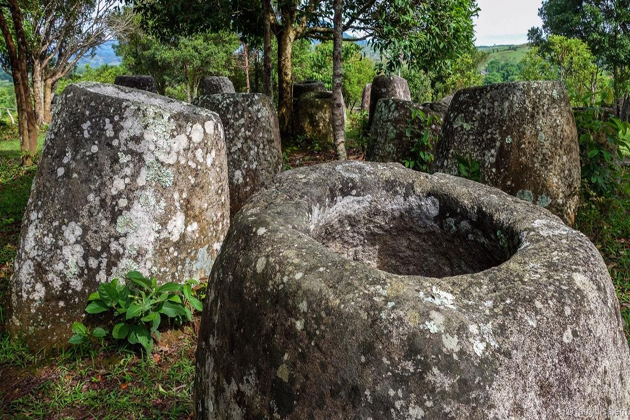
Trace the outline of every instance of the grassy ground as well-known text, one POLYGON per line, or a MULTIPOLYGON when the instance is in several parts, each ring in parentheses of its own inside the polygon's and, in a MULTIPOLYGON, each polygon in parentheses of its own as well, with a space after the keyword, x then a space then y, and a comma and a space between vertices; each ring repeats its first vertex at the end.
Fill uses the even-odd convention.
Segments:
MULTIPOLYGON (((0 307, 0 420, 9 419, 190 419, 193 411, 192 388, 194 376, 194 357, 198 317, 191 326, 178 330, 164 332, 151 357, 144 358, 136 352, 109 347, 75 348, 58 355, 33 354, 16 343, 10 343, 6 334, 1 332, 4 321, 0 307)), ((610 270, 622 307, 622 316, 630 326, 630 182, 626 182, 618 198, 604 200, 592 200, 581 205, 576 226, 592 239, 602 254, 610 270)), ((35 170, 19 168, 19 150, 17 142, 0 141, 0 266, 0 301, 12 268, 12 263, 16 250, 22 214, 26 205, 35 170)), ((301 143, 285 149, 285 167, 306 166, 334 159, 332 149, 318 144, 301 143)), ((357 130, 348 132, 349 155, 351 159, 363 159, 362 142, 357 130)))
POLYGON ((528 44, 514 46, 510 45, 506 45, 491 47, 478 47, 479 50, 490 53, 489 57, 481 64, 480 70, 485 70, 487 63, 493 60, 496 60, 502 62, 511 62, 515 64, 521 61, 530 48, 528 44), (513 47, 516 47, 516 50, 512 50, 513 47))

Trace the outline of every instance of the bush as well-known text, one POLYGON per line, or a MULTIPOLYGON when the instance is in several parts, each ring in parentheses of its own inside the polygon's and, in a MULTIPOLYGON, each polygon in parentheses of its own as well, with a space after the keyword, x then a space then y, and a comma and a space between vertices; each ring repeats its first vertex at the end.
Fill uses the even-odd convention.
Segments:
MULTIPOLYGON (((202 311, 202 305, 199 299, 193 295, 193 287, 199 283, 194 280, 190 280, 184 284, 169 282, 158 287, 155 278, 146 278, 139 272, 133 271, 125 275, 130 284, 125 284, 116 279, 100 285, 97 292, 92 293, 88 299, 89 303, 85 309, 88 314, 112 313, 115 323, 110 335, 117 340, 125 340, 132 345, 139 344, 150 354, 153 343, 153 335, 159 338, 160 334, 158 330, 164 319, 178 325, 188 321, 192 321, 192 310, 202 311)), ((68 340, 72 344, 82 344, 90 341, 92 337, 103 340, 110 332, 100 326, 91 330, 81 323, 73 323, 72 329, 75 334, 68 340)))
POLYGON ((414 169, 424 172, 430 172, 435 158, 433 151, 438 141, 438 136, 435 128, 441 126, 440 118, 435 115, 426 113, 419 109, 414 109, 408 123, 406 131, 406 136, 412 139, 413 143, 411 150, 411 156, 403 160, 403 163, 407 168, 414 169))
POLYGON ((575 111, 576 124, 578 129, 582 175, 582 181, 585 192, 605 197, 609 197, 615 194, 624 175, 620 168, 623 157, 622 148, 628 148, 630 143, 625 137, 629 131, 630 124, 622 121, 612 115, 601 105, 579 109, 575 111))

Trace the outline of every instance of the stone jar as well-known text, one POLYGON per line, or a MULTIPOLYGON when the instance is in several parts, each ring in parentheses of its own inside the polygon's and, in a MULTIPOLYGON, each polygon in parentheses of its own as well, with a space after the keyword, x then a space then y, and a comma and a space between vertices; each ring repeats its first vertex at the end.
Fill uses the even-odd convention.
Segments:
POLYGON ((217 114, 191 105, 146 92, 118 86, 94 83, 82 83, 68 86, 57 100, 23 222, 19 248, 15 261, 15 272, 10 283, 9 331, 13 337, 21 337, 32 349, 67 345, 72 323, 83 319, 88 296, 102 283, 136 270, 161 282, 181 282, 208 276, 229 225, 228 169, 222 123, 217 114))
POLYGON ((222 76, 209 76, 202 79, 201 89, 202 95, 206 96, 216 94, 231 93, 235 93, 235 89, 232 83, 229 78, 222 76))
POLYGON ((196 103, 200 106, 215 112, 220 116, 224 128, 228 162, 230 193, 230 208, 232 217, 240 209, 253 193, 271 183, 276 174, 282 170, 283 164, 280 135, 277 115, 272 101, 264 94, 220 94, 202 97, 196 103))
POLYGON ((373 79, 370 92, 369 109, 369 115, 368 126, 371 126, 374 116, 377 104, 379 100, 384 98, 399 99, 411 101, 411 97, 409 87, 407 82, 404 78, 394 75, 389 76, 385 75, 379 75, 373 79))
POLYGON ((577 128, 566 90, 560 82, 517 82, 459 90, 453 98, 443 124, 441 137, 436 150, 436 170, 458 175, 460 159, 473 161, 479 164, 481 182, 548 209, 569 225, 573 225, 578 207, 581 178, 581 171, 577 128))
POLYGON ((152 76, 144 75, 121 75, 116 77, 114 83, 115 85, 138 89, 153 93, 157 93, 156 83, 152 76))
MULTIPOLYGON (((424 134, 427 124, 417 112, 421 111, 426 118, 434 117, 429 128, 435 140, 439 137, 441 126, 441 115, 425 105, 429 104, 418 105, 410 101, 398 99, 385 98, 379 100, 371 128, 366 155, 366 160, 384 162, 395 162, 400 163, 404 160, 413 159, 413 155, 419 152, 412 152, 415 142, 424 134)), ((436 141, 432 141, 430 147, 426 147, 422 151, 432 152, 436 141)))
MULTIPOLYGON (((318 143, 332 146, 334 143, 332 122, 333 92, 309 92, 300 96, 294 107, 294 134, 308 140, 308 143, 318 143)), ((345 105, 343 112, 345 125, 345 105)))
POLYGON ((203 313, 196 358, 195 403, 197 419, 321 418, 332 419, 440 419, 573 418, 573 413, 623 413, 630 405, 630 356, 613 284, 600 254, 584 235, 569 228, 547 210, 476 182, 443 174, 428 175, 393 164, 336 162, 288 171, 278 176, 273 186, 255 195, 234 219, 212 274, 203 313))

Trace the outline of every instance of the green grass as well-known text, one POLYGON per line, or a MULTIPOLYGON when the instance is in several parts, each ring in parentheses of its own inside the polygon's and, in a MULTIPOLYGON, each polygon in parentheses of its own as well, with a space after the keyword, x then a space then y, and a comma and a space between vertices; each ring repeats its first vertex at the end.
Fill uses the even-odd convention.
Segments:
POLYGON ((579 209, 576 221, 576 228, 588 236, 603 256, 609 270, 621 305, 621 314, 625 321, 625 330, 626 336, 630 341, 630 172, 627 177, 616 197, 608 198, 592 198, 588 200, 584 200, 579 209))
MULTIPOLYGON (((11 263, 17 250, 17 242, 20 230, 22 218, 30 193, 31 185, 36 172, 36 167, 24 168, 20 166, 20 149, 19 140, 0 141, 0 269, 11 263)), ((41 133, 38 138, 38 153, 44 143, 45 133, 41 133)))
POLYGON ((177 337, 177 344, 171 347, 167 345, 157 348, 152 357, 142 358, 133 353, 107 347, 95 348, 75 347, 52 358, 31 354, 19 345, 10 343, 6 335, 0 336, 0 376, 4 379, 0 385, 0 419, 26 419, 41 418, 68 419, 87 418, 110 419, 190 419, 193 411, 192 394, 194 379, 194 353, 196 338, 189 327, 187 333, 177 337))
POLYGON ((489 57, 481 64, 480 70, 485 70, 487 63, 493 60, 496 60, 502 62, 511 62, 516 64, 522 60, 531 47, 528 44, 516 45, 516 50, 510 50, 511 45, 494 46, 496 47, 488 46, 478 47, 479 50, 490 53, 489 57), (494 49, 497 52, 493 52, 494 49))

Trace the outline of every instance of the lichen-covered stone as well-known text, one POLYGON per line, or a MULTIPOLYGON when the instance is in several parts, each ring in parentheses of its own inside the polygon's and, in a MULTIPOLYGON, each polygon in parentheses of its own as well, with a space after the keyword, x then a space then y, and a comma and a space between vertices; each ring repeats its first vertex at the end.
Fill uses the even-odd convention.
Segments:
MULTIPOLYGON (((332 92, 321 92, 309 92, 301 95, 294 106, 294 135, 302 137, 312 142, 318 142, 326 144, 333 144, 332 112, 333 106, 333 96, 332 92)), ((345 118, 345 105, 344 107, 344 120, 345 118)))
POLYGON ((19 250, 15 260, 15 273, 10 283, 11 298, 8 329, 14 337, 22 337, 31 347, 40 348, 66 344, 71 332, 70 326, 83 318, 88 295, 97 290, 99 284, 134 270, 156 277, 160 282, 185 280, 208 276, 229 225, 229 199, 226 152, 221 121, 215 113, 157 95, 123 87, 94 83, 69 85, 56 101, 53 121, 47 135, 40 164, 25 214, 19 250))
POLYGON ((229 78, 222 76, 211 76, 205 77, 202 81, 202 95, 206 96, 216 94, 235 93, 235 89, 232 83, 229 78))
POLYGON ((361 107, 361 111, 365 111, 369 112, 370 107, 370 103, 371 89, 372 84, 370 83, 371 84, 366 84, 362 93, 361 107))
POLYGON ((320 165, 288 171, 278 176, 273 186, 255 195, 235 217, 213 270, 204 308, 196 358, 195 405, 198 419, 320 418, 333 419, 491 419, 528 418, 568 419, 572 413, 588 412, 605 419, 606 413, 627 410, 630 403, 630 357, 613 285, 601 256, 584 235, 567 227, 551 213, 492 188, 444 174, 429 175, 405 169, 399 164, 347 162, 320 165))
POLYGON ((299 99, 301 95, 311 92, 322 92, 326 91, 325 85, 323 82, 315 80, 306 80, 301 82, 295 83, 293 85, 293 98, 294 102, 299 99))
POLYGON ((370 95, 369 108, 369 116, 368 125, 371 126, 378 101, 383 98, 401 99, 404 100, 411 101, 411 96, 407 81, 405 79, 395 75, 388 76, 386 75, 379 75, 373 79, 370 95))
POLYGON ((154 93, 157 93, 156 84, 154 79, 152 76, 144 75, 120 75, 116 76, 114 84, 120 86, 128 87, 146 91, 154 93))
POLYGON ((563 219, 569 226, 573 224, 578 206, 581 175, 577 129, 567 93, 560 82, 518 82, 466 89, 457 92, 450 106, 442 128, 442 135, 436 151, 436 170, 452 174, 458 174, 458 156, 479 162, 482 183, 499 188, 508 193, 529 200, 546 208, 563 219))
POLYGON ((435 102, 431 102, 423 103, 422 106, 430 110, 440 117, 441 120, 443 120, 447 112, 451 102, 452 102, 453 97, 452 95, 446 97, 439 101, 435 102))
POLYGON ((258 94, 222 94, 201 97, 196 104, 218 113, 223 123, 228 161, 230 192, 230 207, 232 216, 237 212, 254 192, 270 183, 277 173, 281 171, 283 166, 280 135, 277 115, 272 102, 266 95, 258 94))
MULTIPOLYGON (((432 125, 431 129, 435 138, 439 137, 441 116, 424 105, 419 105, 409 101, 398 99, 385 98, 378 101, 372 125, 370 129, 366 159, 370 161, 387 162, 401 162, 412 157, 412 149, 418 136, 421 136, 425 128, 425 123, 420 117, 412 118, 414 111, 422 111, 427 118, 433 115, 438 117, 432 125), (413 128, 409 136, 406 130, 413 128)), ((432 152, 432 148, 427 148, 426 152, 432 152)))

